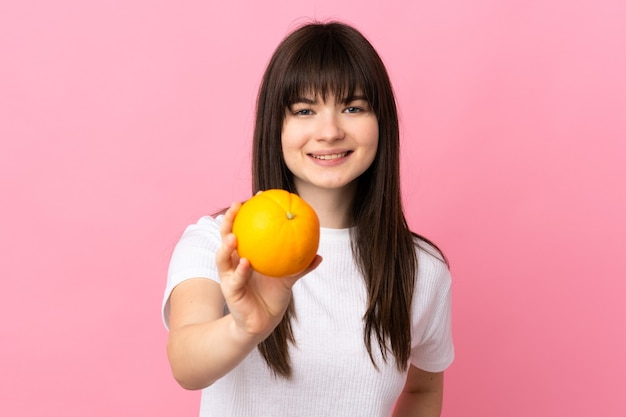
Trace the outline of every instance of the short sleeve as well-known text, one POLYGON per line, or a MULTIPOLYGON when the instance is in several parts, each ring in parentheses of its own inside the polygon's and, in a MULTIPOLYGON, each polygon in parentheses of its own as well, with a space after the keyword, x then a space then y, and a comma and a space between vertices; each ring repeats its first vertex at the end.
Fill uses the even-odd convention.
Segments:
POLYGON ((219 215, 215 218, 210 216, 201 217, 197 223, 188 226, 177 243, 170 259, 166 286, 162 303, 162 316, 164 324, 168 329, 169 323, 169 298, 173 289, 183 281, 193 278, 204 278, 211 279, 219 283, 219 277, 215 263, 215 253, 221 244, 220 227, 223 215, 219 215))
POLYGON ((451 309, 452 305, 452 281, 450 272, 447 264, 435 256, 430 251, 420 250, 418 258, 418 276, 413 305, 412 341, 411 362, 414 366, 429 372, 441 372, 451 365, 455 355, 453 342, 451 309))

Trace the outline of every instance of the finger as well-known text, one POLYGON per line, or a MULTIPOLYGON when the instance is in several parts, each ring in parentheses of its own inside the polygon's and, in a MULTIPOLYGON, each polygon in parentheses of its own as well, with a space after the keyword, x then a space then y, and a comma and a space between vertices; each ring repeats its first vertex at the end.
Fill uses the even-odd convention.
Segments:
POLYGON ((232 274, 228 274, 226 278, 222 280, 222 287, 226 289, 225 295, 229 294, 235 300, 242 296, 244 292, 242 291, 248 283, 252 275, 252 269, 247 258, 240 258, 232 274))
POLYGON ((229 233, 224 236, 222 240, 222 244, 216 252, 215 256, 215 260, 218 271, 220 275, 222 275, 232 271, 234 267, 236 259, 236 252, 237 242, 236 237, 233 233, 229 233))
POLYGON ((238 262, 237 266, 235 270, 235 283, 241 286, 246 285, 252 275, 252 269, 249 261, 245 258, 241 258, 238 262))
POLYGON ((225 211, 224 217, 220 226, 220 231, 222 239, 224 240, 226 236, 232 232, 232 228, 234 220, 241 206, 241 202, 233 202, 226 212, 225 211))

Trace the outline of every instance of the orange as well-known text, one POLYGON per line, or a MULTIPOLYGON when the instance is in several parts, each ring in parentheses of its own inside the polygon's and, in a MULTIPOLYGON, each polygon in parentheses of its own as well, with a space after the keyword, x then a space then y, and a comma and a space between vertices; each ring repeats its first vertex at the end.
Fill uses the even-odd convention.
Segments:
POLYGON ((253 269, 262 274, 273 277, 283 277, 293 275, 301 272, 310 265, 317 253, 320 234, 320 226, 318 217, 312 207, 297 195, 284 190, 276 189, 270 189, 258 194, 246 201, 241 207, 234 220, 233 233, 237 236, 239 257, 248 259, 253 269))

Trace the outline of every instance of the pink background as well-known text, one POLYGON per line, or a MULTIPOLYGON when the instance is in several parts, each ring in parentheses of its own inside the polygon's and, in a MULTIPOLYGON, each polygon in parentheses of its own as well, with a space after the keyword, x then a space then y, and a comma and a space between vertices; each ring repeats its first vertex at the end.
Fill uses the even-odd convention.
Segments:
POLYGON ((196 416, 199 393, 182 391, 171 378, 165 354, 166 333, 160 320, 160 305, 169 255, 183 228, 201 216, 248 195, 251 124, 256 89, 267 60, 280 39, 297 24, 312 17, 341 19, 357 26, 370 38, 388 65, 401 110, 403 137, 403 184, 411 226, 440 244, 451 260, 455 286, 454 313, 457 359, 447 374, 444 416, 483 417, 550 416, 623 416, 626 412, 623 390, 626 385, 625 283, 626 181, 626 5, 625 1, 371 1, 267 2, 20 0, 0 4, 0 274, 2 281, 0 348, 0 416, 196 416))

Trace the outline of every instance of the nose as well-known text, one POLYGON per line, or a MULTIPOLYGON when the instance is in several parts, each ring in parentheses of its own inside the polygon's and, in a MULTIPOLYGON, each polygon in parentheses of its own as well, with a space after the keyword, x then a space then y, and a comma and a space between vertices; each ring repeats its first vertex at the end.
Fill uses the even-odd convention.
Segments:
POLYGON ((342 128, 341 119, 340 115, 339 115, 334 112, 330 111, 331 112, 324 112, 318 120, 317 133, 317 140, 322 141, 328 141, 330 142, 343 139, 345 135, 344 129, 342 128))

